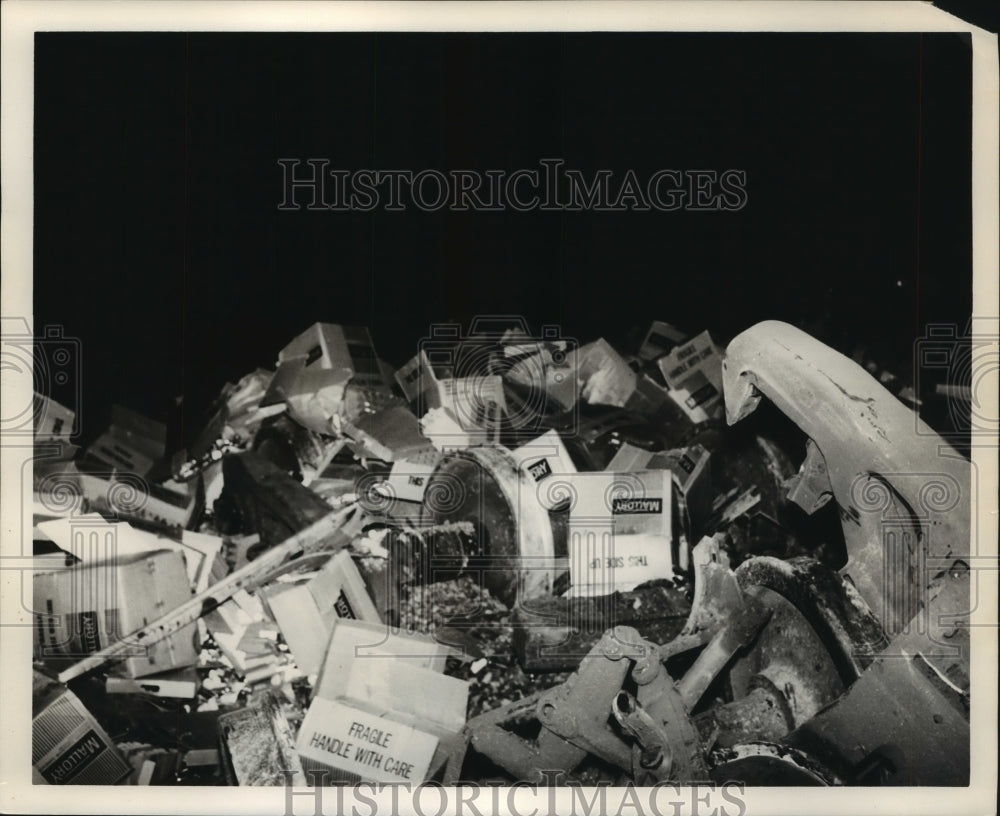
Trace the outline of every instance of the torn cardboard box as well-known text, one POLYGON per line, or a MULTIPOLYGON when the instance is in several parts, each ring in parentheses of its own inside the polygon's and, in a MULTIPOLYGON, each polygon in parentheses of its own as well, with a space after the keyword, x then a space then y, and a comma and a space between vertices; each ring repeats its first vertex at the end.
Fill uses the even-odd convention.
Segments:
POLYGON ((422 635, 401 634, 387 625, 347 619, 335 619, 332 633, 321 673, 315 688, 315 695, 332 701, 346 692, 349 668, 357 658, 378 659, 379 665, 385 665, 385 658, 387 654, 400 661, 430 669, 436 672, 443 672, 447 656, 451 651, 448 647, 422 635))
POLYGON ((662 321, 653 321, 639 349, 638 356, 645 361, 652 361, 662 356, 686 339, 686 334, 670 324, 662 321))
POLYGON ((336 618, 340 618, 380 623, 379 615, 367 592, 362 578, 349 553, 343 550, 330 559, 323 569, 307 580, 295 583, 278 581, 262 590, 262 597, 282 632, 300 670, 306 675, 317 674, 322 666, 336 618))
POLYGON ((536 341, 525 344, 505 346, 504 352, 507 357, 512 358, 509 367, 503 374, 505 384, 522 397, 529 406, 545 409, 550 405, 558 410, 567 411, 575 406, 579 397, 579 383, 577 379, 578 351, 574 343, 564 340, 553 342, 536 341), (539 400, 538 396, 543 396, 545 400, 539 400))
MULTIPOLYGON (((71 663, 105 648, 190 599, 192 593, 181 554, 170 549, 117 558, 114 562, 93 565, 79 564, 74 567, 35 574, 33 585, 36 626, 35 654, 38 659, 55 664, 71 663)), ((132 648, 120 665, 127 677, 139 677, 196 664, 198 656, 195 644, 196 626, 193 622, 156 643, 132 648)))
POLYGON ((468 683, 421 666, 409 664, 388 653, 373 653, 354 658, 348 670, 343 694, 331 699, 318 695, 313 701, 300 729, 297 746, 306 772, 327 770, 335 777, 373 781, 422 783, 434 766, 440 738, 458 733, 464 725, 468 696, 468 683))
POLYGON ((351 440, 347 445, 359 456, 379 459, 386 462, 390 462, 421 454, 432 448, 431 442, 422 434, 419 422, 412 412, 404 406, 398 405, 385 408, 374 414, 367 414, 350 423, 345 420, 341 422, 342 432, 351 440))
POLYGON ((581 388, 581 396, 587 403, 595 405, 625 406, 635 390, 638 377, 636 373, 609 343, 602 338, 584 346, 579 350, 577 375, 581 388))
POLYGON ((451 418, 459 427, 461 435, 477 436, 499 424, 501 418, 507 409, 503 381, 499 375, 487 374, 456 378, 448 376, 439 378, 425 352, 421 350, 418 355, 396 372, 396 379, 406 396, 415 406, 416 414, 422 418, 433 409, 446 409, 451 418))

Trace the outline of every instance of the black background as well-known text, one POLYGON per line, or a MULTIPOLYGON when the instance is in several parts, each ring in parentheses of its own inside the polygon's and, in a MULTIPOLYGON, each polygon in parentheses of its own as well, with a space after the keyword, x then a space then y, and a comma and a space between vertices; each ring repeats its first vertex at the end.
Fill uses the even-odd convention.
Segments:
POLYGON ((951 34, 119 34, 39 33, 35 53, 35 325, 59 324, 81 341, 84 436, 100 431, 115 400, 162 418, 174 398, 183 395, 185 433, 194 433, 220 387, 260 365, 272 367, 280 348, 314 321, 369 325, 381 355, 396 365, 408 359, 434 322, 467 322, 477 314, 522 314, 533 325, 558 322, 568 336, 624 342, 629 329, 662 318, 692 331, 709 328, 720 343, 761 319, 780 318, 804 327, 848 353, 862 343, 892 367, 904 368, 928 323, 966 324, 971 311, 971 48, 968 36, 951 34), (646 177, 660 168, 745 170, 749 203, 739 212, 392 213, 281 212, 281 158, 317 157, 343 169, 537 169, 539 159, 555 157, 588 175, 601 168, 646 177))

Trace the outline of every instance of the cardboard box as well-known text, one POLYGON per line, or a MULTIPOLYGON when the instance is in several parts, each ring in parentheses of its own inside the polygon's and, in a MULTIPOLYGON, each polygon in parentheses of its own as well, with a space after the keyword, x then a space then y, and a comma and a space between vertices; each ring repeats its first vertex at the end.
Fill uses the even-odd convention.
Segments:
POLYGON ((667 469, 671 472, 674 485, 684 502, 694 524, 703 524, 711 514, 712 500, 710 453, 700 444, 662 452, 649 451, 625 442, 605 469, 612 472, 626 472, 642 470, 667 469))
POLYGON ((58 546, 90 566, 107 563, 116 559, 152 553, 164 549, 174 550, 182 554, 192 590, 198 592, 208 589, 212 565, 223 544, 221 538, 186 530, 182 531, 180 542, 135 528, 126 522, 112 522, 95 513, 85 515, 40 522, 39 530, 58 546))
POLYGON ((493 427, 507 409, 502 378, 496 374, 455 378, 438 376, 425 352, 421 350, 417 355, 396 372, 396 379, 408 400, 416 405, 416 414, 422 417, 434 409, 446 409, 464 433, 474 433, 493 427))
POLYGON ((693 422, 701 422, 720 416, 723 410, 722 353, 714 344, 708 332, 704 331, 687 342, 675 348, 656 362, 670 390, 670 396, 693 422))
POLYGON ((153 466, 166 452, 166 426, 119 405, 113 405, 112 410, 112 423, 108 430, 86 450, 86 456, 101 463, 111 469, 143 476, 149 473, 153 466))
POLYGON ((504 350, 505 356, 514 358, 510 366, 503 374, 504 380, 525 395, 531 405, 536 403, 535 396, 541 392, 549 402, 559 409, 568 410, 575 406, 579 396, 579 384, 577 380, 578 351, 575 344, 563 340, 554 342, 532 341, 526 344, 506 346, 504 350))
POLYGON ((635 390, 638 378, 636 373, 605 339, 601 338, 584 346, 579 350, 577 375, 581 388, 581 397, 590 404, 624 407, 635 390))
POLYGON ((558 432, 554 430, 549 430, 534 440, 512 451, 511 455, 521 470, 528 475, 536 486, 535 497, 546 509, 550 510, 563 503, 569 498, 569 492, 566 488, 566 476, 578 472, 558 432))
POLYGON ((99 437, 86 451, 86 456, 91 459, 112 470, 143 476, 149 473, 155 463, 154 459, 144 455, 109 430, 99 437))
MULTIPOLYGON (((108 472, 97 473, 80 470, 73 462, 66 463, 58 477, 53 474, 49 477, 72 487, 82 499, 86 500, 91 508, 105 514, 134 519, 165 527, 187 528, 197 516, 200 505, 198 491, 181 493, 170 490, 160 485, 108 472)), ((49 504, 47 500, 43 499, 43 504, 49 504)))
POLYGON ((291 359, 303 358, 307 368, 318 367, 331 370, 344 369, 351 371, 351 380, 367 389, 391 391, 391 384, 385 379, 368 328, 344 326, 327 323, 316 323, 289 343, 279 354, 279 364, 291 359))
POLYGON ((321 669, 336 619, 341 618, 379 623, 380 619, 374 604, 368 594, 363 580, 349 553, 343 550, 330 559, 323 569, 308 580, 296 583, 276 582, 262 591, 262 595, 285 638, 300 670, 306 675, 317 674, 321 669))
POLYGON ((569 521, 570 595, 604 595, 632 589, 651 579, 673 579, 671 495, 672 479, 667 470, 647 470, 627 473, 589 472, 576 474, 572 480, 574 492, 569 521))
POLYGON ((35 391, 33 412, 34 426, 34 438, 36 442, 41 441, 57 440, 68 441, 74 431, 75 412, 55 401, 35 391))
POLYGON ((344 695, 331 700, 318 696, 313 701, 300 729, 297 745, 305 771, 327 769, 336 777, 369 781, 422 783, 434 765, 440 738, 457 733, 464 726, 468 697, 468 683, 422 667, 408 664, 389 655, 354 660, 349 670, 344 695))
POLYGON ((349 669, 357 658, 368 659, 371 664, 385 666, 388 662, 387 655, 393 658, 393 667, 399 662, 430 669, 436 672, 443 672, 450 648, 428 637, 417 635, 399 634, 387 625, 355 620, 335 619, 332 633, 320 676, 315 688, 315 695, 332 701, 346 693, 349 669))
MULTIPOLYGON (((437 377, 425 352, 421 349, 417 355, 395 372, 395 380, 409 402, 416 403, 426 394, 431 394, 427 398, 433 400, 437 398, 437 377)), ((431 404, 426 406, 428 408, 440 406, 431 404)))
POLYGON ((305 357, 294 357, 279 364, 268 390, 261 402, 261 408, 267 409, 279 403, 286 403, 289 414, 298 422, 316 433, 332 433, 334 429, 334 418, 338 416, 343 402, 345 390, 352 375, 351 370, 342 368, 325 368, 319 365, 309 369, 305 357))
MULTIPOLYGON (((82 563, 73 567, 35 574, 33 583, 36 624, 35 655, 38 659, 55 664, 74 662, 115 642, 187 601, 192 595, 183 559, 177 551, 161 550, 156 552, 120 557, 114 561, 92 565, 82 563)), ((195 645, 196 623, 192 623, 153 645, 136 646, 119 665, 127 677, 139 677, 196 664, 198 655, 195 645)))
POLYGON ((391 382, 386 378, 367 329, 355 327, 345 327, 333 324, 316 323, 289 343, 279 354, 278 368, 260 405, 266 407, 278 402, 287 402, 291 414, 300 422, 312 430, 323 433, 331 433, 333 420, 340 412, 348 383, 367 391, 391 393, 391 382))
POLYGON ((279 354, 278 367, 260 404, 263 409, 279 403, 287 403, 289 414, 304 426, 318 433, 334 433, 337 429, 337 418, 343 414, 349 386, 371 394, 378 393, 391 395, 391 382, 385 375, 382 363, 378 360, 368 329, 321 323, 316 323, 289 343, 279 354))
POLYGON ((422 503, 427 485, 442 458, 442 454, 433 448, 395 461, 386 480, 384 491, 380 486, 376 488, 388 498, 399 501, 422 503))
POLYGON ((652 361, 662 356, 681 343, 686 339, 686 334, 670 324, 662 321, 653 321, 639 349, 638 356, 645 361, 652 361))
POLYGON ((52 784, 108 785, 117 783, 131 773, 131 768, 115 747, 108 735, 75 694, 64 686, 35 671, 33 677, 32 767, 40 782, 52 784))
POLYGON ((376 413, 362 416, 353 423, 341 421, 342 432, 351 440, 348 446, 359 456, 373 457, 388 462, 421 454, 432 448, 431 442, 422 434, 419 421, 406 406, 396 405, 381 410, 376 413))

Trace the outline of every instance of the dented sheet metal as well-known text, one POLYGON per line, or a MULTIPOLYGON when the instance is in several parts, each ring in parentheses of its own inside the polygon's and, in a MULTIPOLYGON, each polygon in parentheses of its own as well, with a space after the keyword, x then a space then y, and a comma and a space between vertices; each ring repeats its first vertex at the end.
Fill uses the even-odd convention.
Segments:
POLYGON ((890 633, 901 633, 927 602, 927 594, 938 576, 969 551, 971 475, 969 463, 860 366, 793 326, 768 320, 738 335, 728 346, 723 368, 727 422, 733 424, 754 412, 763 395, 805 432, 825 461, 828 479, 842 519, 849 558, 844 570, 890 633))

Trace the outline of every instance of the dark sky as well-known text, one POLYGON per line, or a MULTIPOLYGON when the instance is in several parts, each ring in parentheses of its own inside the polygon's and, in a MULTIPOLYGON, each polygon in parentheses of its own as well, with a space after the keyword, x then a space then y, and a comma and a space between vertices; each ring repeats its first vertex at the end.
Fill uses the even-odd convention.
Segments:
POLYGON ((971 310, 971 48, 968 36, 951 34, 44 34, 35 36, 35 324, 58 324, 81 341, 84 433, 99 431, 110 402, 121 401, 157 416, 182 393, 187 425, 196 425, 223 383, 276 360, 278 349, 315 320, 370 326, 381 355, 397 365, 413 354, 432 323, 490 314, 523 314, 534 327, 553 322, 578 339, 623 339, 629 327, 662 318, 694 331, 709 327, 720 341, 764 318, 777 318, 819 330, 847 351, 857 341, 881 348, 884 357, 905 359, 927 323, 966 323, 971 310), (339 169, 539 169, 538 159, 555 157, 588 175, 601 168, 646 178, 660 168, 746 171, 747 205, 738 212, 386 212, 281 211, 281 158, 324 158, 339 169))

